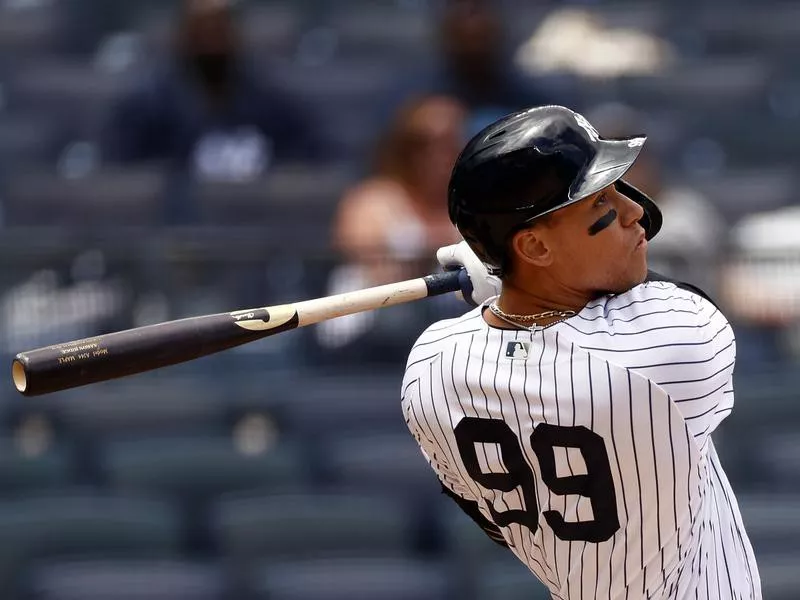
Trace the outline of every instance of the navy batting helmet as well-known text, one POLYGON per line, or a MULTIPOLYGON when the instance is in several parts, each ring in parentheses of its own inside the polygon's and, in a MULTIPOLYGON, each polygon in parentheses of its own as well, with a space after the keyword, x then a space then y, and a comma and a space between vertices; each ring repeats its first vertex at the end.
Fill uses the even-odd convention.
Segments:
POLYGON ((580 114, 561 106, 544 106, 511 114, 486 127, 471 139, 458 157, 451 176, 448 197, 449 218, 479 258, 497 273, 502 272, 508 258, 507 244, 514 232, 529 225, 536 219, 594 194, 613 183, 621 193, 644 207, 644 215, 640 221, 648 240, 658 234, 662 221, 661 212, 653 201, 642 192, 621 179, 637 158, 646 139, 642 136, 619 139, 603 139, 591 124, 580 114))

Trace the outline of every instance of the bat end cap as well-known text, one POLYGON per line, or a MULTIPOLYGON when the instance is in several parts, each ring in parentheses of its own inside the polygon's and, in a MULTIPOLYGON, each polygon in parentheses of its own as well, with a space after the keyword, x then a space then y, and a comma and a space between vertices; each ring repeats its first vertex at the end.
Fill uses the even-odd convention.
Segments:
POLYGON ((27 378, 24 365, 18 359, 14 359, 12 367, 12 376, 15 387, 20 393, 24 393, 27 389, 28 385, 27 378))

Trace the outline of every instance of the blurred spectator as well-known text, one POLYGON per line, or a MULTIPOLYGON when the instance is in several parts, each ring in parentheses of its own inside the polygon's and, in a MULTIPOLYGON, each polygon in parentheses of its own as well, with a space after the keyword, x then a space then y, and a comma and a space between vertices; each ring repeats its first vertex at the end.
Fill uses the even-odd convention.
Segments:
POLYGON ((309 158, 319 155, 320 150, 307 114, 298 107, 295 101, 283 97, 256 80, 243 55, 241 38, 232 8, 227 0, 183 0, 175 37, 175 55, 115 106, 104 145, 107 159, 125 162, 157 160, 166 160, 179 170, 185 170, 201 178, 231 180, 251 179, 260 175, 275 161, 309 158))
POLYGON ((466 134, 470 137, 501 116, 529 106, 552 103, 575 104, 571 99, 560 97, 556 99, 546 93, 530 79, 526 79, 515 67, 511 59, 511 50, 505 46, 503 24, 495 4, 487 0, 453 0, 448 2, 439 26, 439 41, 442 54, 442 62, 431 75, 426 85, 428 90, 450 95, 461 101, 467 109, 466 134))
POLYGON ((607 78, 637 75, 650 75, 663 71, 675 63, 675 51, 669 43, 653 33, 633 27, 612 27, 595 11, 571 7, 551 11, 531 36, 516 52, 515 63, 528 74, 539 74, 555 72, 574 73, 587 78, 607 78))
MULTIPOLYGON (((465 108, 456 100, 446 96, 428 96, 410 102, 397 113, 378 149, 374 174, 350 189, 342 199, 334 225, 333 240, 343 259, 343 264, 333 271, 329 284, 329 293, 333 294, 422 275, 434 268, 434 253, 438 247, 458 241, 459 235, 448 218, 446 196, 451 169, 464 141, 465 108)), ((371 328, 376 315, 372 312, 329 321, 319 328, 321 343, 332 347, 348 343, 371 328)), ((403 334, 410 335, 407 322, 403 334)))
MULTIPOLYGON (((675 183, 667 181, 662 170, 659 140, 650 136, 638 159, 623 178, 652 197, 663 213, 663 227, 647 248, 650 268, 665 275, 677 278, 698 286, 716 299, 719 283, 719 261, 724 242, 725 225, 722 216, 713 204, 696 190, 681 182, 675 183)), ((621 137, 649 132, 651 128, 647 126, 645 117, 626 105, 608 104, 595 108, 587 117, 604 137, 621 137)))
POLYGON ((349 264, 358 265, 363 271, 363 283, 371 285, 387 282, 408 272, 408 267, 401 263, 430 260, 435 249, 456 239, 457 234, 447 215, 447 188, 452 166, 463 144, 464 108, 456 100, 443 96, 429 96, 409 103, 397 113, 377 151, 375 173, 345 193, 339 208, 334 229, 334 242, 349 264))
POLYGON ((797 233, 800 222, 800 208, 792 206, 784 208, 750 214, 744 217, 732 228, 730 236, 730 252, 725 264, 721 285, 721 294, 730 315, 737 323, 737 351, 747 357, 746 368, 755 369, 788 361, 796 363, 800 356, 800 264, 795 258, 800 251, 797 233))

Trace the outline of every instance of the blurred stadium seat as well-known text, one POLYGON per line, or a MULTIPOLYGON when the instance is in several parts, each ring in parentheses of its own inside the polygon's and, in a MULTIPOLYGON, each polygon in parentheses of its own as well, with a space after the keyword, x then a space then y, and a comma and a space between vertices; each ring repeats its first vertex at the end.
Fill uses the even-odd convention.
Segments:
MULTIPOLYGON (((243 9, 240 19, 243 47, 257 62, 277 58, 289 59, 293 55, 300 37, 305 17, 297 2, 279 1, 273 2, 250 1, 241 3, 243 9)), ((149 56, 167 56, 174 38, 174 22, 177 4, 157 1, 144 2, 127 17, 123 16, 121 22, 128 24, 130 32, 141 35, 144 48, 149 56)))
POLYGON ((270 64, 265 74, 268 81, 282 93, 301 99, 306 107, 314 116, 322 138, 332 141, 334 152, 366 165, 369 163, 369 153, 377 142, 391 108, 399 101, 395 96, 398 88, 414 72, 399 65, 362 55, 358 60, 333 60, 320 63, 284 62, 270 64))
POLYGON ((298 3, 292 2, 256 2, 246 9, 246 14, 242 21, 244 45, 255 57, 289 57, 295 51, 303 24, 304 16, 299 8, 298 3))
POLYGON ((330 166, 297 164, 286 166, 274 166, 261 180, 236 182, 194 181, 189 192, 191 202, 196 204, 202 222, 219 226, 249 225, 256 223, 271 224, 286 228, 303 228, 310 235, 320 235, 327 237, 329 224, 341 194, 354 180, 353 173, 347 166, 337 165, 330 166))
POLYGON ((267 75, 272 83, 280 89, 307 100, 317 110, 328 109, 330 115, 335 109, 349 109, 353 111, 369 109, 381 94, 392 90, 399 74, 394 66, 369 57, 356 60, 338 60, 318 66, 306 66, 285 62, 270 63, 267 75))
POLYGON ((85 162, 73 166, 76 172, 74 178, 71 172, 59 173, 53 168, 24 170, 15 174, 8 180, 3 197, 6 225, 35 226, 58 225, 78 228, 95 227, 122 227, 154 225, 162 220, 166 181, 164 172, 159 168, 117 169, 109 168, 94 172, 91 156, 87 156, 85 162))
POLYGON ((451 583, 436 562, 401 558, 386 559, 366 556, 362 558, 269 563, 256 572, 254 587, 257 599, 275 600, 404 600, 411 598, 418 600, 445 600, 450 598, 451 583))
POLYGON ((734 110, 738 107, 752 105, 756 99, 762 98, 768 82, 772 66, 769 62, 750 57, 743 58, 709 60, 693 65, 682 65, 680 69, 650 77, 640 77, 626 78, 622 80, 622 92, 632 104, 650 110, 662 108, 665 103, 673 107, 690 108, 694 111, 719 109, 721 100, 726 110, 734 110))
POLYGON ((352 435, 341 438, 336 435, 330 436, 323 448, 322 456, 326 462, 328 474, 333 485, 352 489, 386 491, 395 495, 427 498, 441 491, 440 484, 432 474, 414 439, 409 433, 379 434, 366 432, 361 435, 352 435))
POLYGON ((800 537, 800 498, 796 495, 783 495, 760 493, 753 493, 749 494, 745 493, 736 494, 743 520, 757 556, 771 552, 789 552, 797 549, 797 541, 800 537))
POLYGON ((788 553, 784 554, 762 554, 759 558, 759 573, 761 578, 763 597, 772 600, 792 600, 797 597, 797 591, 800 587, 800 570, 798 570, 796 553, 788 553))
POLYGON ((691 26, 703 35, 705 47, 717 53, 737 54, 765 52, 790 53, 797 50, 798 32, 798 20, 797 7, 791 3, 777 2, 769 2, 765 10, 754 11, 748 2, 741 2, 734 6, 726 5, 726 10, 722 11, 712 3, 693 6, 693 15, 691 26))
POLYGON ((435 60, 436 55, 434 23, 430 12, 422 9, 403 9, 397 6, 374 4, 367 3, 361 6, 348 6, 344 2, 342 8, 334 12, 327 23, 336 37, 336 55, 340 58, 349 58, 363 56, 378 58, 390 64, 406 64, 415 60, 435 60))
POLYGON ((292 399, 286 403, 286 417, 291 427, 304 433, 310 441, 334 434, 343 437, 352 432, 394 432, 408 434, 400 406, 400 373, 381 374, 372 372, 355 379, 345 376, 311 374, 301 379, 296 380, 280 390, 292 399))
POLYGON ((687 178, 687 182, 709 198, 719 208, 726 219, 732 223, 753 210, 767 210, 784 206, 791 203, 797 188, 797 174, 791 169, 771 168, 761 169, 753 168, 724 172, 718 172, 706 177, 687 178))
POLYGON ((98 137, 112 102, 130 81, 133 72, 125 69, 115 70, 99 66, 79 58, 69 60, 48 58, 32 62, 14 73, 9 82, 9 92, 14 102, 32 111, 39 111, 51 117, 58 117, 71 137, 77 140, 91 140, 98 137))
POLYGON ((0 497, 11 497, 44 491, 51 491, 69 486, 73 481, 73 469, 72 458, 69 448, 50 445, 46 439, 34 439, 21 437, 0 438, 0 497))
MULTIPOLYGON (((533 594, 531 598, 537 598, 536 594, 543 586, 535 580, 521 581, 521 574, 529 572, 509 550, 495 543, 466 515, 457 508, 452 500, 445 498, 439 509, 439 526, 446 550, 451 569, 458 574, 458 583, 459 597, 487 600, 494 597, 504 598, 503 594, 513 594, 515 589, 524 594, 533 594)), ((508 598, 517 598, 512 595, 508 598)))
POLYGON ((226 497, 219 500, 214 511, 214 528, 219 539, 223 555, 242 564, 247 564, 259 558, 302 558, 344 556, 401 556, 410 552, 412 544, 412 519, 401 503, 375 494, 357 494, 310 493, 278 495, 243 495, 226 497))
POLYGON ((54 2, 42 0, 33 0, 26 2, 5 2, 0 5, 0 54, 13 54, 19 57, 23 57, 55 51, 63 48, 65 39, 65 25, 64 10, 67 2, 60 0, 54 2))
POLYGON ((800 492, 800 433, 795 428, 791 431, 783 431, 777 427, 761 438, 757 453, 760 459, 759 466, 763 471, 768 486, 776 491, 793 492, 800 492))
POLYGON ((31 113, 5 112, 0 109, 0 172, 10 172, 20 165, 32 165, 46 163, 54 164, 62 148, 63 138, 60 132, 60 126, 45 114, 39 113, 31 113))
POLYGON ((0 502, 0 527, 4 540, 0 553, 0 588, 4 597, 18 584, 26 564, 33 560, 72 556, 84 556, 98 558, 123 557, 157 558, 177 556, 181 549, 180 515, 170 505, 154 500, 116 497, 66 488, 49 496, 33 495, 21 500, 0 502))
POLYGON ((26 414, 42 414, 50 418, 59 432, 67 438, 77 437, 104 440, 145 434, 172 433, 218 433, 227 430, 225 398, 196 380, 181 378, 148 379, 145 375, 135 386, 122 385, 118 382, 110 382, 89 388, 79 388, 32 400, 28 403, 15 405, 8 409, 16 415, 11 418, 17 422, 26 414))
POLYGON ((228 600, 230 589, 222 568, 214 564, 173 560, 154 561, 150 560, 87 560, 36 564, 29 573, 29 593, 39 600, 107 600, 111 598, 123 600, 228 600))
POLYGON ((288 442, 277 444, 272 440, 262 438, 254 439, 244 433, 239 436, 198 436, 178 438, 146 438, 111 442, 103 450, 104 472, 112 489, 119 493, 145 493, 187 501, 194 504, 205 502, 214 495, 244 490, 257 490, 269 493, 296 491, 308 485, 308 467, 303 461, 300 449, 288 442))
POLYGON ((442 505, 440 517, 442 533, 451 556, 466 572, 470 572, 479 565, 491 562, 511 561, 515 560, 508 550, 492 541, 470 518, 459 510, 454 510, 454 502, 448 499, 447 503, 442 505))
POLYGON ((788 446, 786 456, 774 456, 780 450, 776 443, 790 440, 797 427, 797 409, 800 393, 797 374, 791 371, 783 372, 774 370, 743 374, 735 378, 736 396, 736 408, 723 424, 715 442, 727 473, 732 482, 743 490, 762 491, 773 488, 775 493, 798 491, 797 481, 789 472, 783 473, 779 463, 785 460, 790 470, 796 448, 788 446))
POLYGON ((533 577, 531 572, 517 560, 483 564, 477 577, 477 591, 475 595, 475 600, 549 600, 551 596, 547 589, 533 577))

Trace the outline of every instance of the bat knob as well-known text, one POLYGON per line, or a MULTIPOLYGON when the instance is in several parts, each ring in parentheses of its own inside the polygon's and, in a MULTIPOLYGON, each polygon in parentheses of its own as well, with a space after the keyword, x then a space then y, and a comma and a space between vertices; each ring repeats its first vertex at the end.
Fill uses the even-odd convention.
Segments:
POLYGON ((15 387, 19 392, 24 393, 27 391, 27 373, 24 364, 18 359, 14 359, 12 366, 12 377, 15 387))

